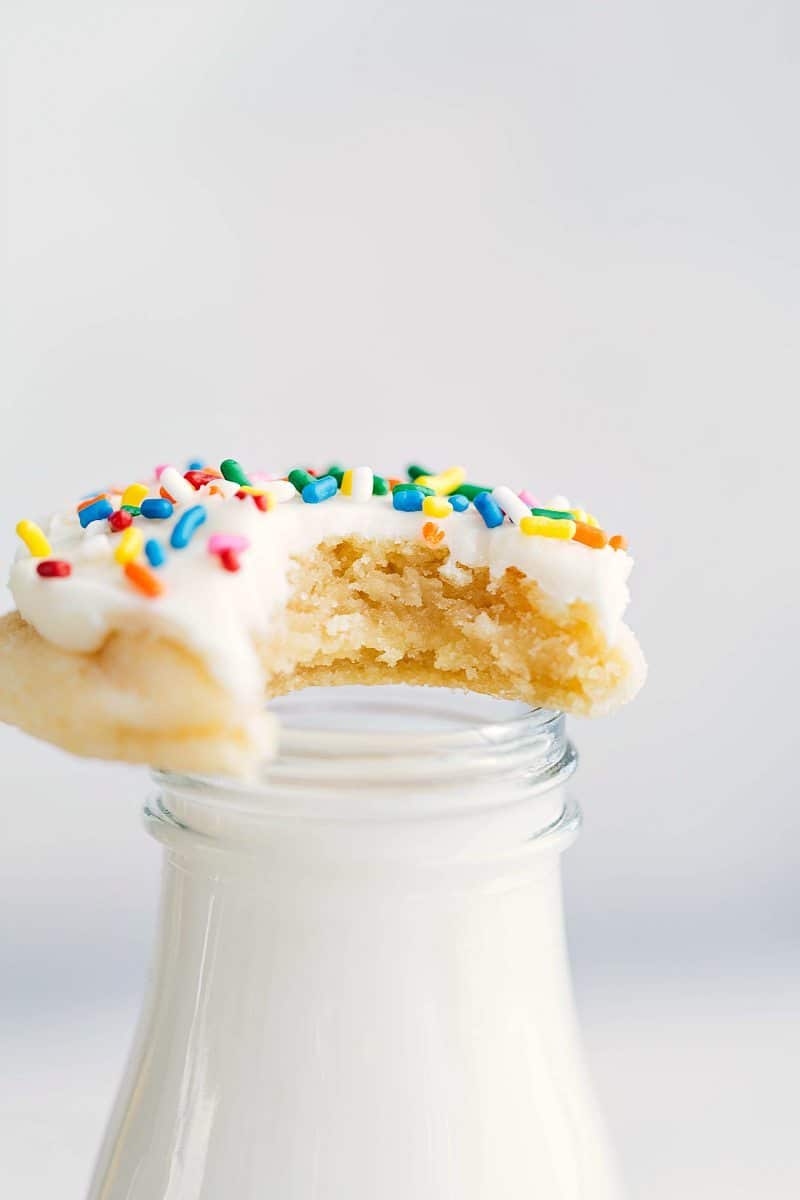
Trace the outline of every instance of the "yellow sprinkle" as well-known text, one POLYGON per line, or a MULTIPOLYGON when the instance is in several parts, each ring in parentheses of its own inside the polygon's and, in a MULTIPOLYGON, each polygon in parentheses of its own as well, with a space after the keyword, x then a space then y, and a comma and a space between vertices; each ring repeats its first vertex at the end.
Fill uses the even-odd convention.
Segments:
POLYGON ((148 486, 141 484, 135 483, 128 486, 122 494, 121 502, 121 506, 139 507, 141 503, 148 495, 148 486))
POLYGON ((587 512, 585 516, 585 523, 591 526, 595 527, 599 527, 599 522, 596 517, 592 514, 587 512))
POLYGON ((566 540, 573 539, 576 529, 576 522, 566 519, 556 519, 531 515, 520 520, 519 527, 523 534, 530 536, 535 535, 566 540))
POLYGON ((587 514, 582 508, 572 508, 567 510, 569 511, 576 522, 587 523, 587 514))
POLYGON ((352 489, 353 473, 352 469, 348 469, 343 473, 340 490, 342 494, 348 496, 352 496, 352 489))
POLYGON ((466 468, 456 466, 434 475, 418 477, 414 482, 420 485, 430 487, 440 496, 445 496, 455 491, 466 479, 466 468))
POLYGON ((440 473, 438 477, 442 494, 446 495, 452 493, 466 481, 466 470, 462 467, 455 466, 449 468, 445 471, 440 473))
POLYGON ((28 549, 32 557, 44 558, 51 554, 51 547, 49 542, 41 528, 30 520, 21 520, 16 526, 16 532, 28 549))
POLYGON ((429 516, 441 518, 449 516, 453 510, 452 504, 447 499, 442 496, 426 496, 423 500, 423 512, 429 516))
POLYGON ((115 550, 115 558, 117 562, 124 565, 134 560, 142 550, 144 538, 140 529, 132 525, 123 532, 115 550))

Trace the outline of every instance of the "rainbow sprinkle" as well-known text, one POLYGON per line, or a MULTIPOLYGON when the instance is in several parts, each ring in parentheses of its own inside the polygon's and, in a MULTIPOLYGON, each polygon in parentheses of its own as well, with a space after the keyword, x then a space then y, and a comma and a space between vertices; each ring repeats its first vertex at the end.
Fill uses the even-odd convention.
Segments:
POLYGON ((84 529, 93 522, 103 520, 109 517, 114 511, 113 507, 109 500, 105 498, 99 498, 91 502, 78 508, 79 522, 84 529))
POLYGON ((32 557, 39 558, 45 558, 50 555, 51 549, 49 541, 39 526, 30 520, 20 520, 16 526, 16 532, 27 548, 32 557))
POLYGON ((173 528, 169 543, 173 549, 184 549, 189 543, 197 529, 207 520, 207 513, 204 505, 194 505, 183 513, 173 528))
MULTIPOLYGON (((417 464, 409 465, 405 479, 377 474, 368 466, 348 467, 334 462, 325 471, 295 467, 284 476, 246 471, 236 459, 223 459, 218 468, 192 458, 183 473, 169 463, 156 467, 154 484, 136 483, 88 493, 76 504, 74 512, 87 540, 80 543, 73 562, 53 557, 50 543, 43 530, 31 520, 21 520, 15 528, 42 579, 69 579, 75 569, 89 568, 99 556, 85 552, 100 521, 108 533, 119 535, 111 541, 103 536, 127 583, 148 599, 157 599, 168 585, 153 572, 169 565, 171 552, 187 550, 207 520, 210 509, 219 514, 232 501, 250 501, 265 515, 283 503, 319 504, 340 496, 353 503, 386 502, 397 512, 419 514, 426 518, 418 530, 426 544, 438 547, 446 536, 438 521, 472 511, 487 531, 515 527, 522 536, 577 542, 588 550, 626 551, 628 544, 623 534, 607 535, 592 514, 557 495, 547 506, 540 503, 532 491, 501 485, 494 487, 468 482, 464 468, 455 466, 437 472, 417 464), (164 541, 146 535, 154 521, 168 527, 164 541)), ((209 559, 233 574, 242 568, 242 557, 250 548, 250 539, 237 533, 214 532, 204 540, 209 559)))
POLYGON ((61 560, 49 560, 45 559, 37 563, 36 571, 38 575, 44 578, 65 578, 71 575, 72 568, 69 562, 61 560))

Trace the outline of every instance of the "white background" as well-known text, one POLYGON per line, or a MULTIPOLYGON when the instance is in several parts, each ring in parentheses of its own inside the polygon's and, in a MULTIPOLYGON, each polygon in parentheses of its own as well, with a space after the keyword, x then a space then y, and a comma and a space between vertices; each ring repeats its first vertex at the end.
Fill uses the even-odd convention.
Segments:
MULTIPOLYGON (((390 472, 413 457, 439 467, 464 461, 475 478, 566 493, 629 535, 636 558, 631 618, 652 664, 648 686, 635 706, 608 722, 576 725, 587 830, 567 862, 568 907, 581 1006, 596 1076, 636 1197, 791 1197, 800 1189, 796 1078, 800 1068, 796 744, 798 597, 798 351, 800 8, 790 1, 659 0, 348 3, 18 1, 10 5, 8 348, 4 395, 0 553, 9 561, 15 522, 115 478, 126 482, 157 462, 229 455, 266 470, 342 458, 390 472)), ((2 1070, 0 1174, 10 1169, 14 1200, 80 1197, 143 983, 159 860, 136 823, 147 780, 141 772, 74 760, 5 729, 0 740, 5 788, 0 868, 2 1070)))

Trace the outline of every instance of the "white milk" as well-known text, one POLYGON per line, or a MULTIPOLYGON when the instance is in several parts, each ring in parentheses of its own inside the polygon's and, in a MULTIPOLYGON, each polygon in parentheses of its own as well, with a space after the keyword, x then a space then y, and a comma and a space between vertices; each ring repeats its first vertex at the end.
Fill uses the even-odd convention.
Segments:
MULTIPOLYGON (((487 723, 410 690, 401 700, 313 699, 315 709, 345 727, 326 736, 312 731, 287 736, 283 756, 252 791, 164 776, 160 800, 151 805, 151 827, 166 845, 164 888, 155 970, 129 1067, 99 1161, 90 1200, 619 1200, 620 1193, 586 1077, 574 1015, 563 928, 559 858, 579 822, 562 789, 573 762, 560 717, 541 713, 507 724, 487 723), (356 732, 368 717, 380 732, 356 732)), ((309 706, 306 698, 286 705, 295 719, 309 706)))

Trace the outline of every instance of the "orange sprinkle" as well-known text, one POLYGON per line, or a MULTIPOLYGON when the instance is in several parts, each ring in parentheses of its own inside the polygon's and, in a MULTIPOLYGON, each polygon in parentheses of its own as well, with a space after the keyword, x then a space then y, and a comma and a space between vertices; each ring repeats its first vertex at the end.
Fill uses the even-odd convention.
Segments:
POLYGON ((172 495, 162 486, 160 489, 160 494, 161 498, 165 499, 174 505, 176 502, 172 495))
POLYGON ((600 549, 606 546, 608 540, 607 533, 598 527, 593 526, 581 521, 575 521, 575 532, 573 536, 573 540, 584 544, 592 548, 600 549))
POLYGON ((141 564, 134 562, 129 562, 124 565, 125 575, 132 584, 147 597, 152 598, 159 596, 164 590, 164 585, 150 569, 141 564))
POLYGON ((104 499, 108 499, 107 493, 100 493, 80 502, 77 506, 77 511, 79 512, 97 502, 104 499))
POLYGON ((628 549, 628 542, 625 536, 620 534, 615 534, 609 540, 609 545, 615 550, 622 550, 624 551, 628 549))
POLYGON ((388 477, 387 482, 389 486, 391 492, 396 486, 402 482, 400 479, 393 477, 388 477))
POLYGON ((436 546, 444 539, 445 534, 443 530, 433 522, 426 522, 422 527, 422 536, 429 545, 436 546))

